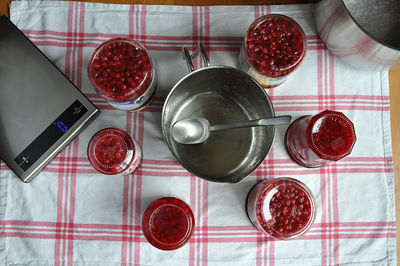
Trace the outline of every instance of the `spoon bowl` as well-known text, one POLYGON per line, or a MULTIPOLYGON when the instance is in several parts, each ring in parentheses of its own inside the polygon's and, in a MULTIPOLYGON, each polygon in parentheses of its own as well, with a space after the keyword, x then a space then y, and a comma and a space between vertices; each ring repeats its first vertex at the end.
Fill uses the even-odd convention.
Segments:
POLYGON ((285 116, 282 116, 260 119, 246 121, 234 123, 215 125, 211 126, 208 120, 204 118, 192 118, 181 120, 175 123, 172 127, 172 136, 177 143, 186 144, 199 144, 205 142, 209 136, 212 131, 216 131, 239 128, 247 127, 262 126, 269 126, 274 125, 285 124, 290 123, 292 118, 289 114, 285 116))

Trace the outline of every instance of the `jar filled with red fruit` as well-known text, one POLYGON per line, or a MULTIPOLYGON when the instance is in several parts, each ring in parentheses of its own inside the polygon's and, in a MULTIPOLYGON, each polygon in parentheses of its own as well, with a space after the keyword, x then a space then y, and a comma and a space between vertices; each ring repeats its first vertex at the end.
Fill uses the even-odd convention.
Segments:
POLYGON ((103 43, 95 49, 90 59, 88 66, 88 72, 90 80, 99 95, 106 99, 109 104, 120 110, 133 111, 141 110, 149 104, 156 91, 156 73, 150 55, 144 46, 138 42, 134 40, 126 38, 113 38, 103 43))
POLYGON ((271 14, 260 17, 251 24, 246 33, 245 38, 240 51, 239 60, 239 69, 249 74, 265 88, 272 88, 281 84, 287 80, 289 74, 298 68, 304 59, 306 52, 306 40, 304 32, 298 23, 289 17, 278 14, 271 14))
POLYGON ((142 227, 143 233, 148 242, 155 247, 162 250, 174 250, 179 248, 186 244, 191 237, 195 224, 194 216, 192 211, 188 205, 183 201, 174 197, 164 197, 156 200, 148 206, 144 213, 142 221, 142 227))
POLYGON ((248 217, 256 228, 276 239, 285 240, 293 239, 302 235, 308 231, 314 222, 316 209, 313 196, 309 188, 303 183, 293 178, 283 177, 284 178, 268 179, 264 180, 256 184, 249 192, 246 205, 248 217))
POLYGON ((288 128, 286 133, 285 142, 288 152, 292 159, 299 164, 306 167, 320 167, 332 161, 336 161, 350 154, 356 142, 356 137, 354 125, 342 112, 326 110, 314 116, 307 116, 301 117, 293 122, 288 128))
POLYGON ((124 175, 132 173, 140 166, 142 157, 142 152, 139 144, 124 131, 116 128, 106 128, 96 133, 91 139, 88 146, 88 158, 92 166, 98 171, 104 174, 111 175, 119 174, 124 175))

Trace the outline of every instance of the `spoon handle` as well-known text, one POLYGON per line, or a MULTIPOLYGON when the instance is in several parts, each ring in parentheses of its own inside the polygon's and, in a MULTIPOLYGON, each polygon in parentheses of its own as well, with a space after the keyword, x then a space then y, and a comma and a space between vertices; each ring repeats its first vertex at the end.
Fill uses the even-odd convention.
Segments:
POLYGON ((291 122, 292 118, 289 114, 284 116, 280 116, 268 118, 252 120, 242 122, 226 124, 218 125, 214 125, 210 127, 211 132, 212 131, 216 131, 235 128, 253 127, 256 126, 268 126, 273 125, 286 124, 291 122))

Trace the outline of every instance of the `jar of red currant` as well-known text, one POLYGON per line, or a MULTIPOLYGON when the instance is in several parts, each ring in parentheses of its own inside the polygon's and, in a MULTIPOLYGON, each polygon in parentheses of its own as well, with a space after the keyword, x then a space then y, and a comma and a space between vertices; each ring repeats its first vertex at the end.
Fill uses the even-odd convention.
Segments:
POLYGON ((138 42, 134 40, 126 38, 114 38, 103 43, 95 49, 89 61, 88 68, 88 72, 90 80, 99 95, 106 99, 109 104, 118 109, 129 111, 137 111, 142 109, 149 104, 156 91, 156 73, 150 55, 144 46, 138 42))
POLYGON ((314 116, 303 116, 294 121, 287 129, 285 139, 285 144, 289 154, 294 161, 303 166, 308 167, 321 167, 332 161, 336 161, 350 154, 356 142, 356 137, 354 125, 342 112, 326 110, 314 116))
POLYGON ((164 250, 174 250, 179 248, 186 244, 192 235, 195 224, 194 216, 192 211, 188 205, 183 201, 174 197, 164 197, 156 200, 148 206, 144 213, 142 221, 142 230, 145 237, 150 244, 159 249, 164 250))
POLYGON ((88 159, 92 166, 98 171, 104 174, 111 175, 119 174, 124 175, 132 173, 140 166, 142 158, 142 152, 139 144, 124 131, 116 128, 106 128, 96 133, 91 139, 88 146, 88 159))
POLYGON ((246 205, 248 217, 255 227, 270 236, 276 239, 285 240, 293 239, 302 235, 308 231, 314 222, 316 210, 313 195, 309 188, 303 183, 295 179, 287 177, 271 179, 264 180, 256 184, 249 192, 246 205))
POLYGON ((307 44, 304 31, 296 21, 286 16, 278 14, 271 14, 260 17, 251 24, 246 33, 245 38, 242 44, 239 56, 239 69, 249 74, 265 88, 272 88, 281 84, 287 80, 290 73, 291 73, 299 67, 305 57, 307 44))

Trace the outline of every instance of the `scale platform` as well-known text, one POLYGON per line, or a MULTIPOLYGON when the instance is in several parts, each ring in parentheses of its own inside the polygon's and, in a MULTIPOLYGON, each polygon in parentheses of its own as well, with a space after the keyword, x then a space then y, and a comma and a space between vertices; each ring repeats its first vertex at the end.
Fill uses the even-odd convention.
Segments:
POLYGON ((29 182, 64 148, 101 112, 87 98, 7 17, 3 16, 0 19, 0 158, 25 182, 29 182))

